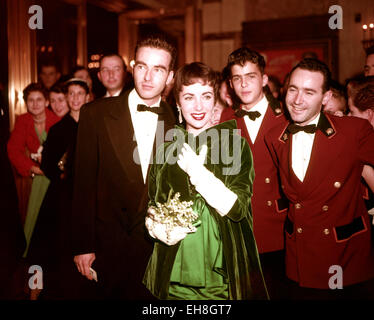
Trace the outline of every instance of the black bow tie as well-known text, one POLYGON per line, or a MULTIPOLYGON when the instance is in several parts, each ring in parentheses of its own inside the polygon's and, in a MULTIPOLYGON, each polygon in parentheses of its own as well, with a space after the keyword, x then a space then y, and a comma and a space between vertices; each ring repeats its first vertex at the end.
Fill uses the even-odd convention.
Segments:
POLYGON ((240 108, 235 111, 235 115, 240 118, 246 116, 246 115, 253 121, 257 118, 261 116, 261 113, 257 111, 246 111, 240 108))
POLYGON ((164 113, 164 108, 160 107, 149 107, 143 104, 138 104, 137 107, 137 111, 141 112, 145 111, 149 111, 154 113, 156 114, 160 114, 164 113))
POLYGON ((318 128, 315 124, 305 125, 307 126, 301 126, 294 124, 290 124, 287 128, 287 130, 288 132, 293 134, 297 133, 301 131, 303 131, 307 133, 311 134, 316 132, 318 128))

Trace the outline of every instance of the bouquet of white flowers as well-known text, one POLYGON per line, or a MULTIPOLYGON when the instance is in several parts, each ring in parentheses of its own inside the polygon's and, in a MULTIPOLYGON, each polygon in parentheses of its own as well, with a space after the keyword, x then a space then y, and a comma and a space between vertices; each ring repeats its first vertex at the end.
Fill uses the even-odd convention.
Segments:
POLYGON ((156 206, 152 206, 148 209, 153 213, 153 220, 166 226, 166 233, 169 234, 176 227, 181 227, 188 228, 192 232, 196 231, 194 224, 198 218, 198 214, 193 211, 192 207, 193 201, 179 201, 180 195, 178 191, 173 198, 171 197, 172 193, 172 189, 169 193, 167 202, 163 204, 156 202, 156 206))

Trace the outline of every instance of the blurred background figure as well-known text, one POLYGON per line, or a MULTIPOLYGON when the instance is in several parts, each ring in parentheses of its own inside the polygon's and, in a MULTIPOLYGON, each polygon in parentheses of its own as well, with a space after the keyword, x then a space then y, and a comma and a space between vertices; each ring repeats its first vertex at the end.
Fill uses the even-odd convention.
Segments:
POLYGON ((338 115, 346 115, 348 110, 347 105, 347 96, 346 91, 344 86, 337 81, 333 80, 332 80, 330 85, 330 89, 332 93, 331 97, 327 103, 323 106, 323 110, 331 114, 338 115))
POLYGON ((214 126, 220 123, 221 114, 226 107, 229 107, 229 103, 233 104, 232 103, 232 101, 227 89, 227 85, 225 80, 221 72, 215 72, 217 80, 219 91, 214 108, 213 109, 213 113, 212 117, 210 121, 212 125, 213 126, 214 126))
POLYGON ((133 85, 131 80, 129 80, 129 75, 127 72, 127 67, 124 60, 120 55, 113 53, 102 56, 99 61, 100 65, 100 68, 97 74, 98 78, 106 89, 106 93, 104 97, 118 96, 126 91, 132 87, 133 85))
MULTIPOLYGON (((374 128, 374 82, 368 83, 356 92, 353 101, 350 106, 350 111, 349 115, 357 117, 368 120, 374 128)), ((364 189, 364 198, 366 206, 368 210, 369 214, 374 215, 374 170, 371 166, 365 165, 363 171, 362 175, 365 181, 362 181, 364 189)), ((372 229, 373 227, 374 220, 372 220, 372 229)), ((374 241, 374 236, 372 233, 372 237, 374 241)))
POLYGON ((274 98, 280 100, 281 96, 281 89, 282 85, 280 81, 276 76, 270 75, 268 77, 268 86, 274 98))
POLYGON ((11 163, 16 172, 16 179, 18 176, 17 190, 18 188, 20 203, 20 212, 22 220, 24 221, 27 209, 30 204, 29 197, 31 185, 31 177, 34 177, 33 184, 36 177, 44 175, 40 168, 41 152, 40 148, 45 140, 50 127, 61 119, 47 108, 48 104, 48 93, 44 87, 39 83, 32 83, 24 89, 23 93, 26 106, 28 112, 17 117, 14 128, 9 139, 7 146, 8 155, 11 163), (27 179, 27 182, 22 179, 27 179))
POLYGON ((230 70, 226 67, 222 70, 219 89, 219 96, 221 100, 225 103, 227 107, 232 107, 235 101, 238 100, 237 103, 239 103, 239 101, 235 94, 234 90, 231 87, 229 83, 230 74, 230 70))
POLYGON ((368 120, 374 128, 374 83, 369 83, 358 90, 354 97, 353 102, 350 106, 350 115, 368 120))
POLYGON ((58 66, 56 62, 52 61, 45 61, 41 63, 39 75, 40 81, 44 87, 48 90, 56 83, 60 80, 61 76, 61 73, 58 66))
POLYGON ((354 100, 356 95, 359 90, 367 85, 367 84, 372 83, 374 84, 374 76, 367 76, 365 77, 361 75, 360 75, 353 77, 346 80, 346 84, 347 100, 349 110, 351 110, 351 106, 354 105, 354 100))
POLYGON ((60 83, 56 83, 58 84, 53 85, 49 91, 49 104, 52 110, 58 117, 62 118, 69 110, 69 109, 64 91, 64 85, 60 83))
POLYGON ((366 50, 366 59, 364 69, 364 75, 367 76, 374 76, 374 46, 370 47, 366 50))
POLYGON ((73 78, 81 79, 85 81, 89 89, 89 101, 91 101, 95 99, 95 97, 93 91, 93 81, 91 76, 89 72, 85 67, 81 66, 76 66, 74 70, 73 71, 73 78))

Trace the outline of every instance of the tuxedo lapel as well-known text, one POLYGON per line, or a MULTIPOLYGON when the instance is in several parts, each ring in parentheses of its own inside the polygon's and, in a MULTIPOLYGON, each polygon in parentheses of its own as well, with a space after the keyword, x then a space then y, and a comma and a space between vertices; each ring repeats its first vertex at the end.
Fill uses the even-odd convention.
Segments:
POLYGON ((132 124, 130 111, 128 105, 128 94, 124 95, 120 96, 114 101, 115 105, 113 106, 109 116, 105 117, 104 121, 112 145, 116 155, 119 160, 124 171, 129 180, 133 182, 136 181, 143 182, 139 155, 137 149, 137 144, 134 138, 134 129, 132 124))

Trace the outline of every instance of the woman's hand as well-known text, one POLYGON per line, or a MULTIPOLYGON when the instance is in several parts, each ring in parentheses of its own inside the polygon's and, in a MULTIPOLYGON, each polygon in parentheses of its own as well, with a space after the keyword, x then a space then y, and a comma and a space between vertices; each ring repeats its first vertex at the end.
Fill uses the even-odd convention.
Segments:
POLYGON ((178 157, 178 161, 177 162, 180 168, 189 175, 192 183, 195 184, 194 180, 199 179, 201 171, 205 169, 204 164, 207 153, 207 146, 205 145, 202 146, 199 155, 196 154, 188 144, 184 143, 180 153, 178 157))
POLYGON ((175 245, 176 244, 185 238, 188 234, 196 231, 196 228, 195 230, 191 230, 185 227, 179 227, 181 226, 174 227, 171 231, 167 232, 166 225, 160 223, 156 223, 153 228, 152 232, 155 238, 161 241, 169 246, 175 245))
POLYGON ((147 215, 145 221, 145 225, 151 237, 160 241, 170 246, 174 245, 185 238, 188 234, 196 231, 196 228, 192 229, 187 228, 178 226, 169 231, 167 230, 166 225, 159 222, 155 220, 155 210, 151 207, 147 210, 147 215))

